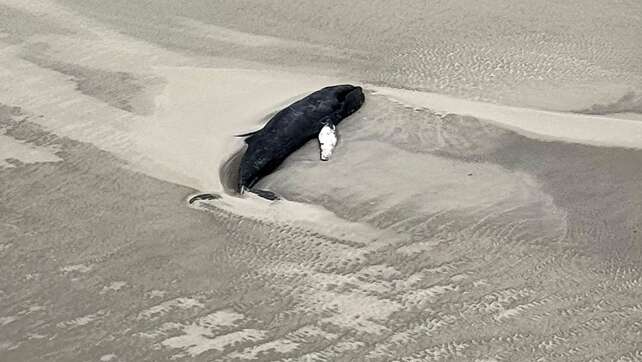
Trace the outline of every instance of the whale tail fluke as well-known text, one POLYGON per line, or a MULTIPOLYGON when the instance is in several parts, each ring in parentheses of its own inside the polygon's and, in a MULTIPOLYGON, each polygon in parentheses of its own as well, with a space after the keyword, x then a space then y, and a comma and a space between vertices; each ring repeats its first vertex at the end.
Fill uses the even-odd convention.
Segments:
POLYGON ((342 119, 350 115, 360 108, 365 101, 365 97, 361 87, 357 86, 346 95, 341 109, 342 115, 342 119))
POLYGON ((221 197, 222 196, 216 194, 210 193, 201 193, 203 194, 198 194, 194 195, 189 198, 188 202, 190 205, 197 201, 204 200, 211 200, 220 199, 221 197))
POLYGON ((254 189, 250 191, 250 192, 264 199, 271 201, 276 201, 281 199, 281 197, 277 194, 271 191, 266 190, 254 189))

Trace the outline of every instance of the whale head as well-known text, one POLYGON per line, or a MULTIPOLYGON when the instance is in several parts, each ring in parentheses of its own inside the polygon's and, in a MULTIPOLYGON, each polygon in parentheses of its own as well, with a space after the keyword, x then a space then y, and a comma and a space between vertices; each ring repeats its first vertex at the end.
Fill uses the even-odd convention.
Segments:
POLYGON ((365 100, 365 97, 362 88, 358 86, 348 86, 351 88, 344 90, 342 103, 341 115, 340 119, 347 117, 358 110, 363 104, 365 100))
MULTIPOLYGON (((330 86, 319 91, 319 94, 323 94, 323 97, 331 98, 339 107, 333 115, 332 113, 332 123, 337 124, 358 110, 363 105, 365 98, 362 87, 345 84, 342 85, 330 86)), ((322 119, 323 123, 327 119, 322 119)))

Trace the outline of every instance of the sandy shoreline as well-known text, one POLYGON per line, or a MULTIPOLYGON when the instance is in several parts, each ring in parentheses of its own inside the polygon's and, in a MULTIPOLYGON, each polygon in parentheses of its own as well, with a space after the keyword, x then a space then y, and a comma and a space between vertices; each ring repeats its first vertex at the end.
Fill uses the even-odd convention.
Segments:
POLYGON ((249 361, 593 360, 640 360, 642 221, 642 124, 635 114, 642 76, 634 28, 640 4, 563 4, 541 0, 519 6, 492 0, 472 9, 466 1, 427 5, 417 0, 397 7, 384 2, 288 5, 284 2, 257 3, 195 0, 184 2, 37 0, 0 2, 0 360, 23 361, 249 361), (305 94, 326 85, 347 82, 365 86, 366 105, 339 126, 340 141, 330 162, 319 163, 316 142, 305 145, 258 185, 286 197, 280 202, 228 195, 220 173, 234 172, 232 156, 243 144, 232 135, 255 130, 273 112, 305 94), (187 197, 199 192, 214 192, 222 197, 188 206, 187 197), (599 116, 574 112, 623 111, 631 114, 599 116))

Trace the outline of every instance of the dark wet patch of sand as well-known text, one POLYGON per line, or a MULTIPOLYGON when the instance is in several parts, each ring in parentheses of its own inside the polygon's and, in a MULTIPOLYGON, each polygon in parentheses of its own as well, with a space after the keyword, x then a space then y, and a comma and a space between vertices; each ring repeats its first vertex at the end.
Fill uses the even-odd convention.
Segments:
POLYGON ((35 52, 28 52, 24 55, 25 59, 41 67, 68 75, 76 84, 77 90, 83 94, 100 100, 112 106, 125 111, 141 115, 149 115, 155 110, 154 97, 161 93, 164 85, 164 80, 157 76, 131 73, 120 71, 110 71, 54 60, 39 51, 35 52))
POLYGON ((642 236, 640 229, 642 222, 642 151, 627 149, 593 147, 584 145, 553 142, 538 142, 522 138, 493 154, 488 159, 511 169, 524 171, 535 176, 545 191, 553 196, 556 204, 568 213, 568 232, 566 238, 577 243, 584 253, 610 259, 626 261, 636 264, 642 262, 642 236))
POLYGON ((637 94, 634 92, 629 92, 610 104, 595 104, 588 108, 576 112, 579 113, 605 115, 621 113, 631 113, 642 114, 642 95, 637 94))

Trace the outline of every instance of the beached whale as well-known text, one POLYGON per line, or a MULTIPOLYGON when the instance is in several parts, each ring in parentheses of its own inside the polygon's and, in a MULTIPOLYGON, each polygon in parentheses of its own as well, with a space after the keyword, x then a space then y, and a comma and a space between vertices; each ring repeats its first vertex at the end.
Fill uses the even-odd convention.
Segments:
POLYGON ((349 85, 337 85, 323 88, 290 105, 273 116, 262 129, 238 136, 244 137, 248 147, 241 160, 239 170, 238 190, 242 192, 251 188, 263 177, 275 170, 287 157, 313 138, 320 136, 320 132, 327 124, 334 132, 334 127, 344 119, 359 109, 363 103, 365 98, 361 87, 349 85))

